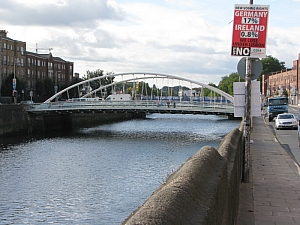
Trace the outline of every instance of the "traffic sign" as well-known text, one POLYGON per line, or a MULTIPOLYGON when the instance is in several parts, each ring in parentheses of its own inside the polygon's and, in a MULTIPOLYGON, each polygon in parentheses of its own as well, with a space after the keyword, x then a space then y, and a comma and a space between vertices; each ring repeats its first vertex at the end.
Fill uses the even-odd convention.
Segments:
MULTIPOLYGON (((261 75, 263 67, 261 60, 257 58, 251 58, 252 64, 252 68, 251 66, 252 71, 251 76, 251 80, 255 80, 256 79, 261 75)), ((244 79, 245 79, 246 71, 246 57, 242 57, 244 58, 241 58, 237 66, 237 69, 240 76, 244 79)))

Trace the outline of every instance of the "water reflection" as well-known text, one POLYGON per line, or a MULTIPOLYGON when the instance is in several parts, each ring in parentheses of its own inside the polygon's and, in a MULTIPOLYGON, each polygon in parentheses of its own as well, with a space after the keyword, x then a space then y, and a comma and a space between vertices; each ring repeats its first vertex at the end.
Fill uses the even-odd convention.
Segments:
POLYGON ((166 115, 152 114, 145 120, 134 120, 94 127, 75 131, 69 134, 43 137, 39 136, 8 140, 2 142, 0 152, 0 223, 7 224, 37 224, 41 223, 78 224, 120 224, 137 206, 141 205, 164 180, 167 176, 177 169, 187 158, 193 155, 204 145, 211 145, 217 147, 222 137, 235 127, 239 126, 239 121, 228 121, 225 117, 193 115, 166 115))

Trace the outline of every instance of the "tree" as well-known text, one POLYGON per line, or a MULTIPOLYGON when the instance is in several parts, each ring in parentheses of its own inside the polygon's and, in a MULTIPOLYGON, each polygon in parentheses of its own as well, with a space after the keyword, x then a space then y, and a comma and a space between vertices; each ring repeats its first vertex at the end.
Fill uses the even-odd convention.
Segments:
MULTIPOLYGON (((211 94, 211 90, 207 88, 204 88, 203 91, 203 96, 210 96, 211 94)), ((217 85, 216 85, 213 83, 211 83, 207 84, 213 87, 216 87, 217 89, 217 85)))
POLYGON ((218 88, 223 91, 231 95, 233 95, 233 83, 236 82, 242 82, 245 80, 241 78, 238 73, 232 73, 228 76, 226 76, 222 77, 220 82, 219 83, 218 88))
MULTIPOLYGON (((100 87, 100 86, 104 86, 113 83, 114 79, 113 75, 112 77, 104 78, 90 82, 90 87, 94 90, 100 87)), ((92 78, 104 76, 104 72, 103 70, 98 69, 95 71, 91 71, 87 70, 86 73, 86 74, 83 78, 83 80, 91 79, 92 78)), ((110 95, 112 92, 112 86, 106 88, 107 95, 110 95)), ((113 72, 107 72, 105 75, 109 75, 114 74, 113 72)), ((100 97, 102 97, 101 95, 100 97)))
POLYGON ((263 65, 263 69, 262 74, 266 74, 274 72, 280 71, 286 68, 285 66, 285 62, 281 62, 276 58, 270 55, 261 60, 263 65))
POLYGON ((44 83, 44 93, 43 97, 48 98, 52 96, 53 94, 54 96, 54 81, 50 78, 45 78, 44 83))
MULTIPOLYGON (((13 72, 12 74, 8 75, 5 79, 2 85, 1 90, 1 96, 12 96, 12 84, 14 76, 13 72)), ((19 96, 22 92, 22 90, 25 90, 25 82, 17 77, 16 78, 16 89, 19 96)))
POLYGON ((36 96, 39 98, 44 96, 45 94, 45 86, 44 81, 39 79, 39 80, 36 81, 36 96))

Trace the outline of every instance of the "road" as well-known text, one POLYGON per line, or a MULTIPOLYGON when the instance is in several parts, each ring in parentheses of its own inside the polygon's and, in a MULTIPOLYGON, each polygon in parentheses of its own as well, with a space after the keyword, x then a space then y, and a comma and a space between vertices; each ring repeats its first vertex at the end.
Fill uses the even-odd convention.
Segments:
MULTIPOLYGON (((265 118, 265 123, 269 125, 276 138, 275 141, 279 141, 282 146, 300 166, 300 149, 298 141, 297 132, 297 130, 287 130, 289 129, 281 130, 276 130, 274 127, 274 120, 273 122, 269 122, 265 118)), ((298 112, 300 109, 297 105, 290 105, 289 108, 289 112, 292 113, 298 118, 298 112)))

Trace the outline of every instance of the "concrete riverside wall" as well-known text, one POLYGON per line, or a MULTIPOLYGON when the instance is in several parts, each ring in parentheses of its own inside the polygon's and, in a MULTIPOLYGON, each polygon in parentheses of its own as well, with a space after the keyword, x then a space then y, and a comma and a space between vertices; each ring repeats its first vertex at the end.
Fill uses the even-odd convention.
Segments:
POLYGON ((172 224, 199 225, 231 225, 235 224, 238 211, 239 197, 239 185, 241 181, 241 169, 243 143, 242 132, 238 129, 234 129, 223 139, 217 150, 209 145, 202 148, 193 156, 186 161, 177 171, 170 175, 164 183, 139 207, 133 212, 123 221, 123 225, 143 224, 152 225, 167 225, 172 224))
POLYGON ((26 112, 31 107, 28 105, 14 105, 8 104, 6 105, 0 105, 0 137, 19 135, 34 134, 38 134, 56 131, 67 131, 71 130, 75 128, 87 127, 91 127, 97 125, 114 122, 128 120, 136 118, 145 118, 147 114, 143 113, 138 114, 130 113, 81 113, 63 114, 35 115, 31 115, 26 112))
POLYGON ((28 120, 28 116, 27 111, 26 113, 27 108, 20 105, 6 104, 8 105, 0 105, 0 137, 3 136, 9 136, 16 135, 27 134, 30 125, 30 121, 28 120))

